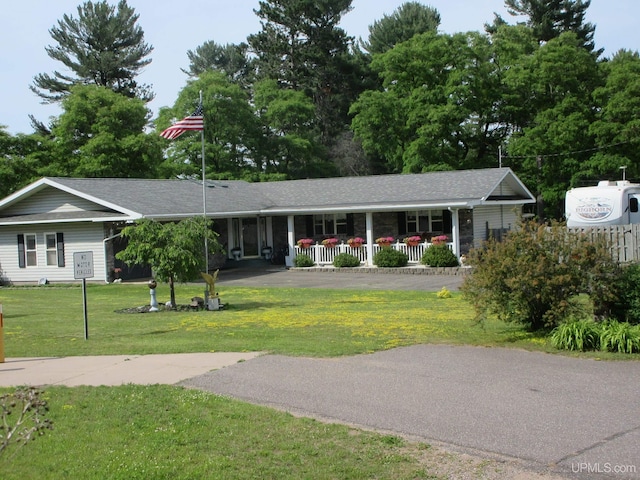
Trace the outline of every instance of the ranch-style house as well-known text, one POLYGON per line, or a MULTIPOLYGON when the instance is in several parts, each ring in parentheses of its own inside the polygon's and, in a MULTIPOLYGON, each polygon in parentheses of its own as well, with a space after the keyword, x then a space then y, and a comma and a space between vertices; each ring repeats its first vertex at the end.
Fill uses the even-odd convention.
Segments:
POLYGON ((75 281, 73 259, 75 252, 92 252, 95 275, 93 280, 112 281, 116 271, 123 279, 150 276, 149 267, 122 265, 114 256, 122 247, 121 228, 143 218, 169 222, 204 214, 212 220, 227 253, 221 258, 210 258, 210 269, 220 268, 224 263, 278 255, 289 267, 302 248, 297 242, 303 238, 312 240, 310 248, 305 250, 320 265, 330 263, 336 252, 345 251, 358 255, 363 265, 370 265, 378 247, 375 240, 381 237, 393 237, 393 248, 404 249, 414 264, 434 236, 443 236, 455 254, 460 256, 489 237, 514 228, 525 204, 535 203, 535 198, 509 167, 416 174, 329 178, 262 183, 214 180, 203 181, 94 178, 43 178, 0 200, 0 273, 5 281, 15 283, 75 281), (420 236, 420 244, 411 246, 402 241, 409 236, 420 236), (336 238, 334 249, 324 248, 321 240, 336 238), (347 242, 356 236, 365 241, 360 247, 347 242))

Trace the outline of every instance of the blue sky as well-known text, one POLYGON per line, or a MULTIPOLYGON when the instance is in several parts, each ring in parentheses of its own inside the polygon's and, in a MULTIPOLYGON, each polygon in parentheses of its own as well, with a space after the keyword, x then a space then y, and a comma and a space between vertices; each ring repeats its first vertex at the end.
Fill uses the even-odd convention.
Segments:
MULTIPOLYGON (((128 4, 134 8, 140 17, 138 23, 145 33, 146 42, 153 46, 152 61, 139 78, 140 82, 152 85, 156 97, 149 105, 155 115, 160 107, 172 105, 188 77, 180 69, 188 67, 187 50, 193 50, 208 40, 221 44, 243 42, 249 34, 260 31, 259 19, 252 11, 258 7, 258 0, 129 0, 128 4)), ((28 113, 45 122, 52 116, 57 116, 61 112, 56 105, 42 105, 39 98, 28 89, 34 76, 40 73, 51 73, 63 66, 47 57, 44 47, 53 43, 48 31, 65 14, 77 15, 77 7, 83 0, 23 0, 11 3, 11 7, 4 10, 0 38, 0 125, 6 126, 9 133, 31 133, 28 113)), ((640 2, 636 0, 592 0, 586 20, 597 25, 595 37, 597 47, 605 49, 605 55, 609 56, 621 48, 640 51, 640 2)), ((482 31, 484 23, 491 22, 496 11, 512 24, 517 20, 507 14, 503 0, 435 0, 421 2, 438 9, 442 20, 440 30, 446 34, 471 30, 482 31)), ((353 0, 353 10, 344 17, 341 25, 351 36, 367 38, 369 25, 402 5, 406 0, 353 0)))

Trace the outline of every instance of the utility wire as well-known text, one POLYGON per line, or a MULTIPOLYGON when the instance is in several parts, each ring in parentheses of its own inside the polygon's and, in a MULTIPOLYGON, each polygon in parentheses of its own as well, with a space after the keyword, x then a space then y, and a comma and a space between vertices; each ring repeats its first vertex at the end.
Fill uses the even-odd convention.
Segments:
POLYGON ((628 141, 620 142, 617 143, 594 148, 575 151, 563 153, 545 154, 528 155, 518 156, 514 156, 506 154, 501 155, 503 159, 517 159, 540 158, 555 157, 568 156, 577 154, 586 153, 602 150, 626 144, 633 143, 633 139, 628 141))

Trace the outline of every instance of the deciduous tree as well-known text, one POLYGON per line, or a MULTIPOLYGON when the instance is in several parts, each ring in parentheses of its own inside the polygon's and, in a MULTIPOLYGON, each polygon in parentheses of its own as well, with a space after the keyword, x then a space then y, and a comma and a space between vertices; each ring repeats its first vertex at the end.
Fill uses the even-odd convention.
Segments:
POLYGON ((175 282, 194 281, 205 268, 204 245, 205 234, 207 238, 208 253, 213 254, 224 251, 218 241, 218 234, 212 230, 212 222, 201 217, 194 217, 175 223, 162 223, 147 219, 140 220, 134 225, 126 227, 122 230, 122 235, 128 242, 127 247, 116 254, 116 258, 123 261, 129 265, 141 264, 151 266, 154 276, 159 280, 168 282, 170 289, 170 299, 172 307, 176 307, 175 282))
MULTIPOLYGON (((158 133, 166 128, 173 122, 191 114, 198 105, 200 93, 202 91, 203 103, 206 174, 208 178, 240 178, 245 174, 263 170, 261 165, 255 163, 260 156, 256 152, 259 132, 257 120, 249 103, 248 93, 230 80, 222 72, 203 72, 197 79, 189 81, 180 93, 174 107, 161 109, 156 125, 158 133)), ((166 141, 166 159, 161 167, 161 174, 165 177, 183 176, 200 178, 202 174, 201 169, 201 145, 199 132, 186 133, 174 140, 166 141)))
POLYGON ((45 174, 50 175, 89 177, 152 178, 156 176, 156 169, 161 157, 160 140, 143 132, 150 114, 142 100, 135 98, 128 98, 105 87, 80 85, 72 88, 70 95, 63 100, 63 112, 53 128, 55 161, 50 164, 45 174))

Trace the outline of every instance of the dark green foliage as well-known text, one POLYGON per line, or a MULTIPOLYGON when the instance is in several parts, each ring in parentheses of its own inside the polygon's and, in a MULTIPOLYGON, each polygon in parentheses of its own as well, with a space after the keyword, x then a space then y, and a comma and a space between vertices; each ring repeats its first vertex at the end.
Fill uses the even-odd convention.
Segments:
POLYGON ((602 332, 602 324, 598 324, 591 320, 576 320, 563 323, 554 329, 551 335, 551 340, 554 346, 559 349, 577 351, 598 350, 600 347, 600 336, 602 332))
POLYGON ((439 12, 433 7, 424 5, 418 2, 405 2, 390 15, 384 15, 380 20, 376 20, 373 24, 369 26, 369 36, 368 41, 362 45, 370 54, 384 53, 392 48, 397 44, 401 43, 410 39, 415 35, 424 33, 428 31, 436 32, 441 20, 439 12))
POLYGON ((147 101, 153 100, 153 96, 148 87, 138 85, 134 79, 152 60, 146 58, 154 48, 144 42, 144 33, 137 24, 138 16, 133 8, 128 6, 126 0, 120 0, 116 8, 105 1, 95 3, 88 1, 77 7, 78 18, 65 14, 58 24, 50 29, 51 36, 58 45, 45 47, 47 54, 53 59, 62 63, 73 75, 55 71, 53 75, 39 74, 35 77, 31 90, 47 101, 59 101, 67 94, 72 86, 78 84, 91 84, 103 86, 130 97, 137 97, 147 101))
POLYGON ((611 352, 626 353, 635 353, 640 352, 640 325, 633 326, 625 322, 619 322, 614 320, 606 323, 603 327, 600 339, 600 343, 601 349, 611 352))
POLYGON ((549 1, 545 0, 504 0, 509 14, 528 17, 526 25, 532 29, 537 40, 541 43, 547 42, 557 37, 563 32, 571 31, 580 38, 582 47, 591 52, 594 48, 593 38, 596 26, 590 23, 585 23, 586 12, 592 0, 549 1))
POLYGON ((247 39, 251 52, 255 55, 256 72, 259 80, 266 79, 276 80, 281 87, 302 92, 313 101, 315 108, 315 120, 312 129, 321 144, 328 146, 338 134, 344 131, 348 121, 347 113, 351 102, 362 89, 362 76, 355 58, 350 52, 349 46, 353 41, 339 25, 342 17, 350 11, 352 0, 262 0, 254 11, 259 18, 262 28, 260 32, 250 35, 247 39))
POLYGON ((376 266, 381 267, 403 267, 407 265, 408 261, 408 256, 404 253, 398 250, 390 248, 382 248, 375 254, 373 258, 373 262, 376 266))
POLYGON ((456 256, 446 244, 441 245, 431 245, 426 249, 421 258, 421 264, 434 267, 455 267, 460 265, 456 256))
POLYGON ((334 257, 333 264, 336 267, 357 267, 361 264, 359 258, 351 254, 345 253, 340 253, 334 257))
POLYGON ((314 266, 314 262, 313 260, 309 255, 305 254, 297 254, 293 261, 295 267, 303 268, 304 267, 310 267, 314 266))
POLYGON ((186 52, 190 62, 189 70, 181 69, 190 77, 195 78, 208 71, 218 71, 224 74, 230 80, 244 87, 249 85, 252 74, 252 62, 248 56, 248 45, 244 43, 238 45, 234 44, 219 45, 213 41, 206 41, 195 49, 195 51, 189 50, 186 52))
POLYGON ((489 240, 483 248, 471 250, 468 264, 474 267, 472 274, 466 277, 461 289, 465 297, 475 305, 478 320, 492 314, 505 321, 520 323, 532 330, 555 327, 573 315, 579 318, 586 316, 584 302, 577 302, 578 295, 587 294, 593 303, 595 316, 607 315, 609 305, 615 300, 617 291, 616 282, 620 271, 604 243, 592 242, 584 235, 569 232, 564 225, 555 223, 549 227, 531 222, 524 222, 514 231, 509 233, 503 242, 489 240))
POLYGON ((618 293, 618 297, 612 307, 612 315, 619 320, 628 322, 634 324, 640 324, 640 264, 633 264, 623 268, 617 283, 618 293))

